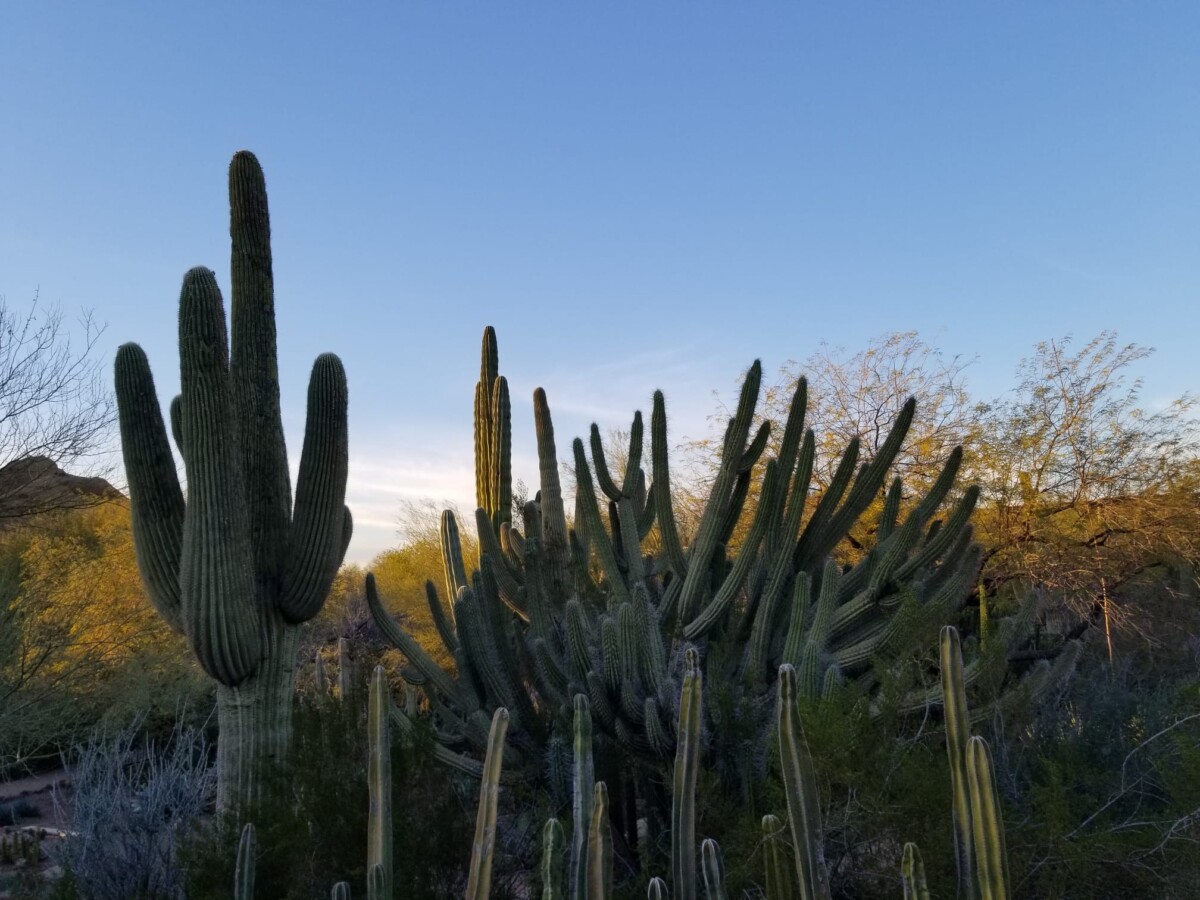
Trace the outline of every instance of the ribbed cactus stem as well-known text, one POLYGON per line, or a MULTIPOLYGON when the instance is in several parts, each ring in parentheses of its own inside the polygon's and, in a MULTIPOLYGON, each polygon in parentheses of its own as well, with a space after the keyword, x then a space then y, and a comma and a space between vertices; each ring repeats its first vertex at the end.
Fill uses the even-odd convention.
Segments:
POLYGON ((390 894, 388 890, 387 879, 382 865, 376 864, 368 869, 367 888, 368 900, 390 900, 390 894))
POLYGON ((779 690, 777 719, 780 745, 781 764, 801 900, 828 900, 830 895, 824 862, 823 841, 819 802, 811 758, 800 720, 795 669, 786 664, 779 669, 779 690))
POLYGON ((494 712, 488 738, 487 751, 480 786, 480 794, 466 895, 466 900, 489 900, 495 844, 500 777, 503 765, 504 743, 509 721, 508 711, 501 707, 494 712))
POLYGON ((351 888, 348 882, 342 881, 335 884, 331 890, 331 900, 351 900, 351 888))
POLYGON ((564 877, 563 871, 566 852, 566 845, 564 831, 558 819, 553 817, 548 819, 543 829, 542 852, 540 867, 540 873, 542 884, 542 900, 565 900, 563 881, 564 877))
POLYGON ((587 892, 587 836, 590 825, 594 795, 594 779, 592 721, 588 700, 583 694, 577 694, 573 699, 574 712, 573 725, 572 830, 569 877, 572 900, 583 900, 587 892))
POLYGON ((608 808, 609 803, 607 789, 604 782, 597 782, 594 787, 594 795, 588 835, 587 884, 586 900, 611 900, 613 887, 613 847, 608 808))
POLYGON ((727 900, 727 895, 724 885, 724 871, 719 847, 715 840, 707 839, 702 843, 701 850, 702 868, 707 900, 727 900))
POLYGON ((971 808, 980 895, 983 900, 1007 900, 1008 896, 1005 839, 990 751, 983 737, 973 736, 968 741, 967 762, 971 799, 971 808))
POLYGON ((689 647, 685 653, 685 672, 682 685, 673 782, 671 837, 672 843, 672 863, 673 895, 678 900, 696 900, 697 891, 695 827, 695 790, 699 770, 702 706, 702 678, 697 650, 689 647))
POLYGON ((669 892, 665 881, 661 878, 656 876, 651 879, 648 885, 647 892, 647 896, 648 900, 669 900, 669 892))
POLYGON ((931 900, 927 885, 924 865, 919 849, 915 843, 909 842, 904 845, 901 868, 904 900, 931 900))
POLYGON ((393 883, 393 837, 390 718, 392 704, 385 669, 377 665, 373 671, 370 686, 368 717, 368 778, 369 798, 367 864, 369 869, 381 867, 384 877, 382 900, 391 900, 393 883))
POLYGON ((338 685, 339 699, 345 701, 351 697, 354 687, 354 665, 349 640, 344 637, 339 637, 337 645, 338 659, 338 685))
POLYGON ((762 827, 765 867, 766 900, 792 900, 792 890, 786 857, 786 850, 782 836, 784 827, 776 816, 768 814, 762 818, 762 827))
POLYGON ((251 823, 247 823, 243 828, 240 837, 235 869, 234 900, 253 900, 254 894, 256 859, 256 833, 255 826, 251 823))
POLYGON ((323 697, 328 694, 329 686, 328 677, 322 654, 317 650, 314 660, 314 684, 317 695, 323 697))
POLYGON ((184 460, 188 485, 186 504, 179 486, 148 362, 136 344, 119 349, 114 373, 138 564, 151 598, 169 625, 183 632, 202 669, 217 682, 219 726, 217 803, 221 809, 240 808, 257 800, 262 771, 285 757, 290 741, 299 624, 315 616, 323 604, 346 549, 352 525, 344 503, 347 462, 346 377, 340 360, 326 353, 315 360, 309 384, 307 417, 293 505, 280 410, 270 231, 265 181, 256 157, 245 151, 235 154, 229 169, 232 304, 229 330, 214 273, 198 267, 185 275, 179 302, 180 396, 171 403, 171 428, 184 460))
POLYGON ((967 749, 970 736, 970 724, 965 689, 960 639, 957 629, 951 626, 941 628, 939 644, 941 677, 946 729, 946 741, 950 770, 952 794, 952 815, 954 831, 958 894, 960 900, 970 900, 977 896, 975 850, 973 835, 972 799, 968 769, 967 749))

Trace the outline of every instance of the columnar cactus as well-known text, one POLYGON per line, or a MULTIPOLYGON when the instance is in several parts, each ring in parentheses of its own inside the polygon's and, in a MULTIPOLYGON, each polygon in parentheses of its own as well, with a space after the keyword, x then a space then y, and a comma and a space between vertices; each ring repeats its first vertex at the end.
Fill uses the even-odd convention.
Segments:
POLYGON ((347 468, 347 388, 342 363, 330 353, 317 357, 309 384, 307 424, 293 505, 280 412, 268 209, 263 173, 252 153, 236 153, 229 169, 232 257, 232 343, 228 339, 222 297, 212 271, 197 267, 186 274, 180 296, 179 335, 182 394, 171 404, 171 427, 187 473, 187 502, 180 487, 147 357, 135 343, 119 348, 115 368, 122 446, 131 500, 133 529, 140 572, 152 602, 171 627, 183 632, 202 669, 217 682, 219 710, 219 805, 225 809, 255 799, 260 768, 281 758, 289 748, 299 626, 319 612, 350 540, 351 520, 344 503, 347 468))
MULTIPOLYGON (((902 505, 902 484, 886 478, 911 424, 915 405, 910 401, 871 460, 860 461, 859 441, 851 440, 829 483, 812 503, 816 438, 805 426, 806 384, 798 384, 776 451, 766 461, 771 426, 753 427, 762 369, 756 362, 747 375, 723 444, 720 465, 694 538, 684 547, 673 509, 665 400, 655 393, 647 449, 642 416, 634 414, 624 472, 610 469, 598 428, 572 444, 577 512, 567 527, 554 429, 544 390, 533 395, 541 490, 525 507, 523 532, 498 518, 503 510, 490 499, 474 515, 481 553, 478 572, 466 573, 454 516, 443 516, 442 543, 452 622, 432 585, 428 593, 440 637, 457 664, 453 673, 443 669, 396 623, 368 589, 371 611, 384 634, 409 658, 406 677, 426 694, 441 735, 456 753, 482 753, 489 710, 510 709, 514 735, 511 762, 540 778, 544 761, 571 741, 576 697, 586 696, 600 749, 620 767, 666 774, 680 739, 676 724, 686 651, 693 648, 710 684, 716 679, 731 692, 734 718, 766 728, 763 699, 774 689, 780 664, 795 667, 797 695, 819 702, 849 681, 871 696, 885 680, 874 667, 906 651, 903 608, 936 621, 954 618, 973 585, 980 555, 969 520, 979 492, 971 486, 950 502, 963 453, 956 449, 927 493, 902 505), (874 506, 876 544, 859 549, 848 567, 834 553, 874 506)), ((498 371, 495 335, 490 327, 484 334, 482 375, 476 392, 476 462, 481 498, 490 498, 512 479, 492 466, 509 456, 487 436, 507 440, 505 383, 498 371)), ((722 729, 706 729, 701 752, 734 792, 756 775, 738 748, 724 747, 722 729)), ((664 803, 641 792, 635 779, 609 780, 614 821, 628 835, 627 811, 654 801, 647 814, 665 819, 664 803)), ((917 710, 941 704, 936 691, 911 698, 917 710)))
POLYGON ((367 870, 382 869, 384 881, 381 900, 391 900, 394 882, 393 861, 392 781, 390 721, 392 704, 385 671, 382 666, 376 666, 371 678, 368 711, 368 790, 369 797, 367 870))
POLYGON ((253 900, 254 894, 256 867, 256 833, 255 826, 251 823, 247 823, 243 828, 240 838, 235 869, 234 900, 253 900))

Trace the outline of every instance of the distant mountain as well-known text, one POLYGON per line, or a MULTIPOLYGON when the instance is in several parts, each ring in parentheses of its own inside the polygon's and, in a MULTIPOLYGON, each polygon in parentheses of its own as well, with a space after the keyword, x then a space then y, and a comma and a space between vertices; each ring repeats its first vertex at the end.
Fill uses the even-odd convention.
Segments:
POLYGON ((14 461, 0 468, 0 520, 20 518, 57 509, 77 508, 115 499, 123 499, 124 495, 103 478, 72 475, 62 469, 51 459, 39 455, 14 461))

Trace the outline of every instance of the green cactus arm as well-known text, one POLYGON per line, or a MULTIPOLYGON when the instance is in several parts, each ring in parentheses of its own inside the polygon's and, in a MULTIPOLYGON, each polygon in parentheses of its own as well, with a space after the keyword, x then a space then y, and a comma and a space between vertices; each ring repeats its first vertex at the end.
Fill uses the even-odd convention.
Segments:
POLYGON ((709 574, 712 557, 725 532, 732 526, 740 509, 739 493, 743 499, 748 488, 750 472, 739 475, 738 468, 752 421, 761 381, 761 363, 756 359, 748 371, 740 393, 737 411, 727 426, 722 446, 721 463, 697 530, 696 536, 688 552, 688 569, 681 592, 679 612, 682 620, 688 621, 696 615, 709 574))
POLYGON ((587 889, 586 900, 611 900, 613 887, 613 848, 608 809, 608 795, 606 785, 603 781, 595 783, 591 817, 588 832, 587 889))
MULTIPOLYGON (((550 598, 558 604, 568 595, 571 581, 569 560, 570 548, 560 480, 552 419, 545 392, 540 386, 534 391, 533 401, 541 499, 540 510, 541 545, 546 559, 545 586, 550 598)), ((576 527, 581 526, 577 517, 576 527)))
POLYGON ((903 491, 903 482, 901 476, 896 476, 891 483, 886 495, 884 504, 877 522, 876 535, 877 541, 881 543, 889 537, 894 530, 898 521, 903 491))
POLYGON ((719 847, 716 841, 707 838, 701 845, 702 870, 707 900, 729 900, 724 885, 724 871, 719 847))
POLYGON ((590 427, 590 445, 595 471, 596 483, 605 496, 613 502, 619 501, 623 495, 621 489, 617 487, 608 467, 599 429, 598 424, 592 423, 590 427))
POLYGON ((494 506, 492 513, 493 528, 498 533, 502 524, 511 522, 512 508, 511 445, 511 404, 507 380, 504 376, 497 376, 493 384, 492 412, 493 416, 491 450, 492 456, 490 477, 493 483, 492 491, 494 506))
POLYGON ((440 542, 444 569, 445 588, 451 603, 457 598, 460 590, 469 585, 463 556, 459 529, 453 511, 448 509, 441 513, 439 529, 440 542))
POLYGON ((251 823, 247 823, 242 829, 237 853, 233 896, 235 900, 253 900, 254 895, 256 860, 256 835, 255 826, 251 823))
POLYGON ((829 553, 860 517, 880 491, 888 471, 900 450, 914 418, 916 405, 915 398, 910 397, 905 403, 885 439, 876 452, 870 463, 860 470, 845 502, 831 518, 827 530, 823 534, 823 543, 816 548, 821 555, 829 553))
POLYGON ((712 599, 694 619, 683 628, 683 635, 686 640, 693 641, 707 635, 730 609, 741 592, 752 566, 757 559, 759 547, 767 530, 767 523, 776 507, 780 496, 780 475, 777 462, 771 459, 767 465, 762 492, 749 532, 740 548, 732 570, 726 577, 712 599))
POLYGON ((439 597, 436 586, 432 580, 427 580, 425 584, 425 593, 428 606, 436 629, 444 647, 452 655, 458 651, 459 643, 453 624, 439 597))
POLYGON ((950 768, 952 795, 952 812, 959 897, 972 898, 976 896, 976 865, 973 832, 972 797, 969 778, 967 752, 970 728, 959 634, 955 627, 947 625, 941 629, 939 644, 941 679, 946 728, 946 742, 950 768))
POLYGON ((811 758, 800 721, 797 699, 796 672, 789 664, 780 666, 777 718, 784 785, 801 900, 830 900, 829 887, 825 870, 820 809, 811 758))
POLYGON ((179 566, 185 515, 185 506, 147 358, 143 350, 136 344, 128 343, 118 349, 115 365, 115 380, 122 450, 130 494, 132 527, 139 570, 151 601, 167 623, 176 631, 183 631, 183 615, 180 606, 179 566))
MULTIPOLYGON (((793 553, 793 568, 798 571, 808 568, 811 563, 828 555, 828 550, 820 552, 827 541, 825 537, 836 510, 852 478, 858 458, 860 443, 858 437, 853 437, 847 446, 828 487, 822 495, 808 523, 801 534, 793 553)), ((834 540, 842 538, 840 532, 834 540)))
POLYGON ((588 700, 583 694, 577 694, 573 700, 573 759, 572 782, 572 838, 570 854, 569 885, 572 900, 582 900, 586 897, 588 874, 588 849, 587 836, 591 820, 595 786, 593 755, 592 720, 588 700))
POLYGON ((476 523, 480 547, 481 569, 485 555, 491 562, 491 570, 501 597, 507 605, 525 621, 529 619, 528 611, 523 608, 519 584, 509 568, 498 540, 490 517, 486 510, 480 508, 475 511, 476 523))
POLYGON ((792 887, 785 859, 785 842, 781 839, 784 827, 776 816, 768 814, 762 818, 762 827, 765 868, 765 892, 766 900, 792 900, 792 887))
POLYGON ((351 900, 351 888, 348 882, 342 881, 335 884, 331 890, 331 900, 351 900))
POLYGON ((563 865, 566 848, 564 831, 558 819, 553 817, 547 820, 542 832, 542 856, 539 868, 542 884, 542 900, 565 900, 563 885, 563 865))
POLYGON ((909 842, 904 845, 901 868, 904 900, 930 900, 930 895, 927 885, 924 864, 918 847, 915 843, 909 842))
POLYGON ((669 894, 666 883, 659 877, 653 877, 650 881, 647 890, 647 896, 648 900, 668 900, 669 894))
POLYGON ((807 617, 809 606, 811 582, 807 572, 797 573, 793 588, 792 606, 789 624, 783 647, 782 661, 794 666, 800 665, 805 642, 807 617))
POLYGON ((638 657, 641 675, 644 682, 653 693, 657 693, 661 688, 666 666, 666 653, 663 643, 663 636, 657 612, 651 605, 648 592, 644 583, 636 583, 631 590, 631 598, 634 634, 638 642, 638 657))
POLYGON ((628 599, 628 591, 610 539, 601 517, 595 494, 595 490, 582 441, 577 438, 573 443, 577 485, 577 494, 584 516, 589 537, 609 583, 609 603, 614 604, 628 599))
POLYGON ((391 898, 394 884, 393 858, 392 778, 390 725, 392 705, 385 669, 377 664, 373 671, 370 684, 368 719, 368 777, 369 799, 367 849, 367 865, 369 869, 382 868, 384 877, 384 897, 391 898))
POLYGON ((627 575, 630 585, 636 584, 644 580, 646 573, 641 547, 641 534, 638 522, 638 518, 631 499, 624 496, 618 503, 618 520, 620 531, 621 543, 624 550, 627 575))
POLYGON ((230 374, 241 448, 241 462, 246 485, 256 576, 266 585, 278 584, 288 552, 289 523, 292 517, 291 489, 280 407, 273 273, 268 200, 262 168, 253 153, 241 151, 233 156, 228 171, 231 253, 231 347, 230 374))
POLYGON ((488 900, 490 893, 500 779, 503 763, 504 743, 509 721, 508 711, 502 707, 495 710, 489 735, 484 765, 484 772, 480 787, 480 796, 466 894, 467 900, 488 900))
MULTIPOLYGON (((642 415, 640 410, 634 412, 630 430, 629 443, 622 492, 624 496, 631 498, 638 498, 645 485, 645 475, 641 468, 644 446, 644 428, 642 415)), ((644 493, 639 497, 644 504, 644 493)))
POLYGON ((767 445, 771 431, 771 425, 770 421, 764 421, 760 425, 755 435, 740 458, 738 465, 738 474, 743 474, 751 471, 760 458, 767 445))
POLYGON ((287 562, 278 607, 286 621, 296 624, 313 618, 324 603, 341 562, 348 460, 347 390, 345 370, 334 354, 321 354, 314 363, 309 385, 307 421, 297 481, 295 506, 288 541, 287 562))
POLYGON ((822 575, 815 612, 800 659, 800 666, 797 672, 797 686, 802 696, 812 699, 819 695, 824 672, 825 657, 829 639, 829 631, 835 612, 840 570, 835 559, 826 560, 822 575))
POLYGON ((665 400, 661 391, 654 391, 651 421, 651 455, 655 514, 668 564, 678 579, 687 575, 687 565, 671 503, 671 498, 665 404, 665 400))
POLYGON ((220 683, 235 687, 256 671, 264 651, 255 599, 253 560, 236 426, 230 394, 227 337, 222 298, 212 271, 198 267, 185 275, 180 301, 179 334, 183 422, 188 449, 185 460, 189 493, 185 514, 180 563, 181 606, 184 630, 203 670, 220 683))
POLYGON ((183 407, 181 395, 176 395, 171 401, 169 409, 169 422, 172 436, 181 458, 185 459, 185 443, 183 435, 183 407))
POLYGON ((981 900, 1008 900, 1007 861, 1003 823, 1001 818, 990 751, 983 737, 972 736, 967 743, 967 764, 971 801, 972 828, 974 836, 977 871, 981 900))
POLYGON ((802 376, 797 381, 788 410, 788 414, 780 444, 778 459, 781 470, 786 476, 792 476, 797 462, 797 453, 805 432, 804 426, 807 408, 807 380, 802 376))
POLYGON ((933 538, 926 541, 919 551, 897 569, 894 575, 895 580, 902 581, 915 572, 928 565, 950 548, 966 527, 980 494, 979 485, 970 485, 951 515, 933 538))
POLYGON ((697 882, 696 872, 695 815, 695 791, 699 768, 699 757, 701 737, 702 691, 703 680, 697 650, 689 647, 685 652, 685 671, 680 699, 678 732, 673 777, 671 837, 672 843, 672 887, 676 900, 696 900, 697 882))
POLYGON ((432 686, 453 702, 470 709, 473 705, 468 703, 463 691, 459 690, 455 680, 422 649, 418 643, 401 628, 383 606, 379 598, 373 573, 368 573, 365 580, 365 591, 369 610, 374 621, 386 640, 402 652, 424 677, 428 679, 432 686))

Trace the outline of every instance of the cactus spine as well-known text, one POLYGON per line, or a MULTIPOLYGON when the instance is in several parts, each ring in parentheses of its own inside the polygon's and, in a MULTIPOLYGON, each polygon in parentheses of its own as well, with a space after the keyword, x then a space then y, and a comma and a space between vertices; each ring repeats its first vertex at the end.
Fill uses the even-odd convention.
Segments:
POLYGON ((393 835, 391 765, 391 742, 389 724, 392 705, 385 670, 377 664, 371 678, 368 714, 368 780, 369 796, 367 865, 370 872, 379 867, 383 874, 383 883, 378 900, 391 900, 393 885, 393 835))
POLYGON ((182 394, 171 404, 171 425, 187 470, 188 498, 184 503, 146 354, 134 343, 118 349, 115 372, 122 447, 130 494, 138 566, 152 602, 171 627, 183 632, 201 666, 219 685, 218 805, 225 810, 256 798, 259 768, 283 757, 290 744, 298 627, 319 612, 349 542, 351 523, 344 501, 347 466, 346 379, 340 360, 328 353, 317 358, 309 384, 307 420, 294 504, 281 425, 268 208, 263 173, 252 153, 236 153, 229 170, 232 289, 232 343, 228 340, 222 298, 212 271, 198 267, 185 275, 180 298, 179 335, 182 394))

